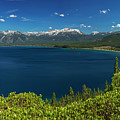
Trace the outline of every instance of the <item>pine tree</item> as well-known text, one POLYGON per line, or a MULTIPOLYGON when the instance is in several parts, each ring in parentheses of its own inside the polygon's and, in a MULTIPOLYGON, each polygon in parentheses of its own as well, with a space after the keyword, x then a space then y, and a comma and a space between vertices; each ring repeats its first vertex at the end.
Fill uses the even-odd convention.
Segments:
POLYGON ((54 106, 56 105, 56 96, 54 91, 53 93, 52 100, 52 104, 51 102, 52 106, 54 106))
POLYGON ((111 92, 114 88, 114 85, 112 83, 110 86, 110 90, 111 92))
POLYGON ((65 104, 64 105, 68 104, 67 103, 67 98, 66 93, 64 99, 65 104))
POLYGON ((86 85, 84 83, 82 90, 82 99, 83 101, 87 99, 86 93, 87 93, 86 85))
POLYGON ((75 101, 79 101, 80 99, 80 95, 79 90, 75 95, 75 101))
POLYGON ((60 99, 60 102, 59 102, 62 107, 64 104, 64 100, 63 95, 60 99))
POLYGON ((94 92, 92 90, 92 99, 94 96, 94 92))
POLYGON ((46 98, 45 100, 45 104, 48 104, 48 99, 46 98))
POLYGON ((94 89, 94 94, 95 92, 95 87, 94 89))
POLYGON ((99 89, 98 87, 97 92, 99 95, 99 89))
POLYGON ((74 101, 74 93, 72 87, 70 87, 68 94, 70 101, 70 103, 74 101))
POLYGON ((101 89, 100 91, 100 95, 102 95, 103 91, 101 89))
POLYGON ((77 95, 77 101, 81 100, 80 99, 80 94, 78 90, 77 95))
POLYGON ((88 97, 91 97, 91 88, 87 88, 87 91, 88 97))
POLYGON ((93 99, 95 97, 96 93, 96 91, 94 87, 93 94, 93 99))
POLYGON ((82 93, 85 93, 86 91, 86 85, 84 84, 82 89, 82 93))
POLYGON ((116 56, 115 60, 114 69, 114 74, 118 72, 118 58, 116 56))
POLYGON ((66 98, 66 103, 69 104, 70 104, 70 98, 68 94, 66 98))
POLYGON ((70 87, 68 94, 69 96, 73 96, 74 94, 72 87, 70 87))
POLYGON ((105 86, 105 92, 109 91, 108 90, 108 86, 107 81, 106 79, 105 86))

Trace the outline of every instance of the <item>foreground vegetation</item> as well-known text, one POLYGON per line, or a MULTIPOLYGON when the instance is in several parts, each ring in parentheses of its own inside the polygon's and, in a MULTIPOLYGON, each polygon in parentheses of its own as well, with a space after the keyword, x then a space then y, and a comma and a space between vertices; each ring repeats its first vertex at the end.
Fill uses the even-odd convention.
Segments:
POLYGON ((106 120, 120 120, 120 71, 118 67, 118 58, 116 58, 114 66, 114 73, 112 79, 111 85, 108 85, 106 80, 105 85, 105 91, 99 91, 99 87, 96 92, 95 90, 92 92, 90 88, 86 88, 86 85, 84 84, 82 89, 82 93, 77 92, 79 93, 74 94, 74 93, 71 86, 69 90, 68 94, 61 98, 59 102, 56 101, 55 93, 53 93, 52 100, 48 102, 47 97, 45 101, 42 100, 42 96, 41 93, 38 97, 35 93, 23 93, 17 94, 13 92, 8 95, 8 97, 4 98, 4 95, 0 96, 0 120, 14 120, 12 119, 21 120, 49 120, 99 120, 97 119, 106 120))

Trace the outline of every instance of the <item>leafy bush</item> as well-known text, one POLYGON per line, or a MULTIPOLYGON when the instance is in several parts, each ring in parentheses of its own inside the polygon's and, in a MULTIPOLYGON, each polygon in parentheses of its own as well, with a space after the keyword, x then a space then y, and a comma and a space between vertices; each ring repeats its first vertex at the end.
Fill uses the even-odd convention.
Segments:
POLYGON ((104 95, 99 95, 94 98, 90 98, 83 102, 82 100, 79 100, 79 102, 73 102, 70 104, 65 105, 67 106, 61 107, 63 106, 58 107, 52 106, 49 104, 45 104, 45 102, 41 99, 42 95, 38 96, 34 93, 25 93, 15 94, 15 92, 10 93, 9 96, 4 99, 4 97, 0 96, 0 119, 4 119, 6 120, 11 119, 21 120, 32 119, 36 120, 39 119, 48 120, 46 119, 55 120, 61 120, 74 119, 78 120, 95 119, 117 120, 119 120, 120 118, 120 87, 115 87, 113 91, 106 92, 104 95))

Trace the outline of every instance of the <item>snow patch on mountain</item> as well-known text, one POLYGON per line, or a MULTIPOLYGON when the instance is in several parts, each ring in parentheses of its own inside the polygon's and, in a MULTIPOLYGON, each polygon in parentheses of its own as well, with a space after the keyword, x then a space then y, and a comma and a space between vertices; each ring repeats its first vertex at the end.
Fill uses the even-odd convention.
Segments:
POLYGON ((95 31, 93 31, 92 34, 95 35, 100 33, 101 32, 95 31))
POLYGON ((18 31, 13 31, 9 30, 8 31, 4 31, 0 32, 3 33, 4 35, 8 35, 19 34, 23 34, 18 31))
POLYGON ((47 32, 38 33, 37 36, 44 35, 50 35, 55 36, 59 34, 60 33, 72 32, 76 32, 82 35, 84 34, 80 31, 81 30, 75 29, 65 28, 61 30, 54 29, 56 30, 45 31, 47 32))

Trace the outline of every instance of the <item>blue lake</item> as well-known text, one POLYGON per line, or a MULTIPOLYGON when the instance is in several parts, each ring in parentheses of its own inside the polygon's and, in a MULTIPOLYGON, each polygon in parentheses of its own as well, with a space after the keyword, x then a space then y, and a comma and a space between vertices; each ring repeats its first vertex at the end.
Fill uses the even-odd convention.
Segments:
POLYGON ((63 95, 67 94, 70 86, 72 86, 74 92, 80 91, 81 93, 82 86, 84 83, 85 85, 93 90, 95 87, 96 91, 98 87, 103 90, 104 90, 105 81, 108 80, 108 84, 112 83, 111 82, 111 78, 113 74, 114 68, 115 57, 118 57, 120 60, 120 53, 118 52, 113 52, 94 50, 85 50, 81 49, 77 50, 62 49, 54 48, 32 47, 0 47, 0 96, 3 92, 4 96, 8 96, 8 93, 15 91, 18 93, 25 92, 33 92, 37 94, 37 95, 42 94, 44 99, 45 97, 50 98, 52 97, 52 93, 55 92, 56 93, 56 97, 59 98, 63 95))

